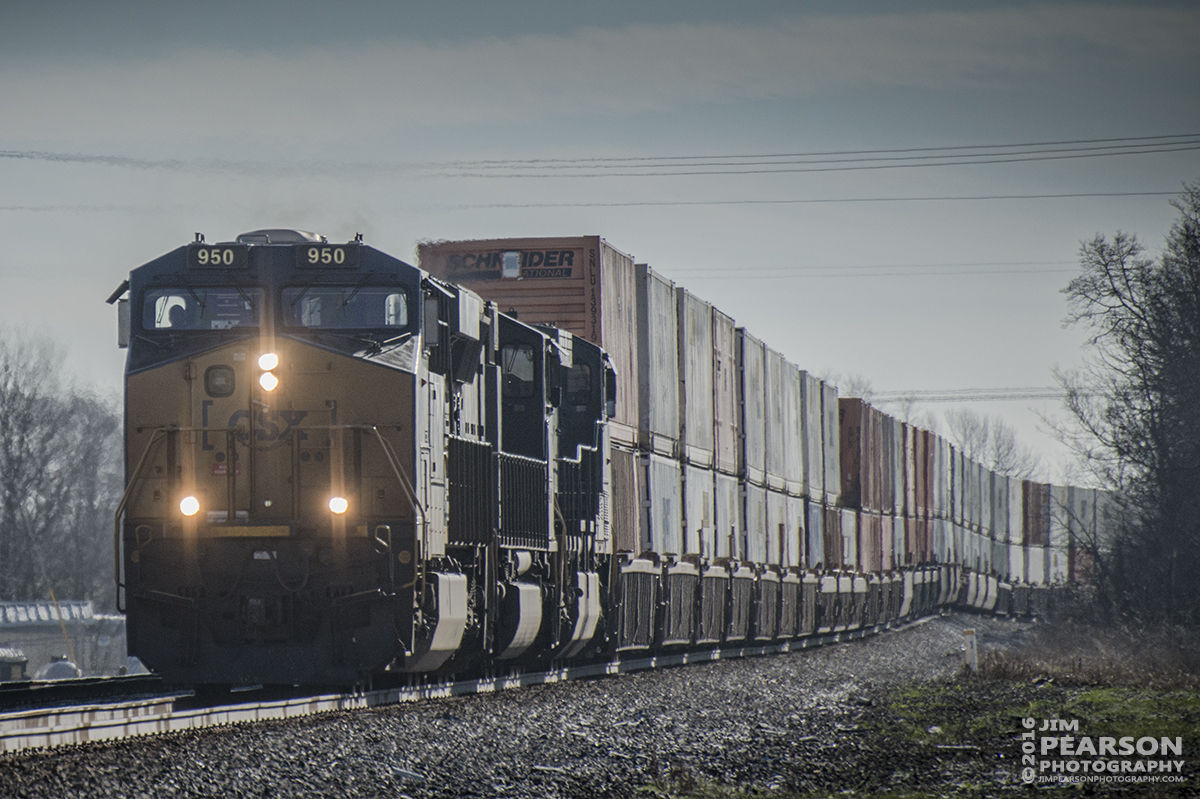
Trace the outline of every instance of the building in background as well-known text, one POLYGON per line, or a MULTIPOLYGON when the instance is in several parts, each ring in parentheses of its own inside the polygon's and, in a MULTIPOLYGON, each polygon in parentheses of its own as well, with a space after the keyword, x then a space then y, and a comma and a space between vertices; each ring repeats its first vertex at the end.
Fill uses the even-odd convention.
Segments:
POLYGON ((126 648, 124 616, 96 614, 91 601, 29 602, 0 602, 0 656, 0 680, 33 678, 46 666, 66 658, 74 663, 82 676, 116 675, 128 669, 126 648))

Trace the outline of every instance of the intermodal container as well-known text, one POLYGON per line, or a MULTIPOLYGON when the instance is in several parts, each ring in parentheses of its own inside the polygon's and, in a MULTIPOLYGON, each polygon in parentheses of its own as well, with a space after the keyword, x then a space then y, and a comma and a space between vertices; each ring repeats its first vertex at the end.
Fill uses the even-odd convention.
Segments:
POLYGON ((680 431, 679 364, 678 328, 674 285, 645 264, 638 264, 637 271, 639 398, 639 442, 644 449, 670 457, 676 455, 680 431))
POLYGON ((713 359, 713 404, 715 459, 715 469, 725 474, 734 475, 738 473, 738 455, 740 432, 740 408, 738 402, 739 387, 736 326, 733 319, 714 308, 712 313, 713 359))
POLYGON ((714 406, 713 307, 679 286, 676 290, 678 330, 678 363, 680 384, 679 393, 681 404, 680 418, 682 422, 682 456, 687 463, 703 467, 712 467, 714 460, 714 406))
POLYGON ((786 480, 786 459, 784 373, 784 360, 781 354, 769 347, 763 346, 764 360, 764 417, 765 481, 768 488, 781 492, 785 490, 786 480))
POLYGON ((801 408, 802 466, 803 470, 801 494, 820 505, 824 498, 824 475, 822 441, 823 422, 821 408, 822 399, 820 379, 808 372, 800 371, 801 408))
POLYGON ((764 348, 762 342, 740 327, 738 331, 739 402, 741 409, 740 473, 746 481, 754 485, 764 485, 766 462, 765 437, 765 386, 764 373, 765 369, 764 348))
POLYGON ((632 258, 616 249, 598 235, 566 238, 520 238, 434 242, 418 244, 419 266, 437 277, 468 287, 506 312, 516 312, 523 323, 555 325, 606 349, 617 376, 616 414, 609 428, 615 443, 635 445, 639 422, 637 284, 636 269, 632 258))
POLYGON ((840 493, 840 443, 838 393, 835 385, 823 382, 821 391, 823 428, 822 446, 823 450, 823 474, 826 504, 831 507, 838 505, 840 493))

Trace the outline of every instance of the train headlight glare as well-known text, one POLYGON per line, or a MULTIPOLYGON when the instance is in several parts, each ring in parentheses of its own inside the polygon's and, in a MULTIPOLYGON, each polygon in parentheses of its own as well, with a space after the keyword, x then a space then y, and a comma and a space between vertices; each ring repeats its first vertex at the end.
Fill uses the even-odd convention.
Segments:
POLYGON ((264 372, 259 379, 260 386, 266 391, 272 391, 277 387, 279 380, 270 372, 264 372))
POLYGON ((197 498, 189 495, 183 498, 180 503, 180 509, 184 516, 194 516, 199 510, 200 504, 197 498))
POLYGON ((258 360, 258 364, 261 369, 269 371, 275 369, 278 365, 279 361, 278 356, 274 353, 264 353, 258 360))
POLYGON ((346 512, 348 508, 348 501, 342 497, 332 497, 329 502, 329 507, 332 512, 336 514, 342 514, 346 512))

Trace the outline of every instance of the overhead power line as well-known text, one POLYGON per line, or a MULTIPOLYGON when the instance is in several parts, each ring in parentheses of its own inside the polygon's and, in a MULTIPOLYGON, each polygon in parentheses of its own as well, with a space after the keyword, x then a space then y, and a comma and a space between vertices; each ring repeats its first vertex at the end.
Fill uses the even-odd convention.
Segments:
POLYGON ((360 174, 383 175, 401 173, 417 177, 446 178, 657 177, 667 176, 763 174, 846 171, 974 165, 1120 156, 1200 150, 1200 133, 1151 136, 912 148, 707 156, 669 155, 625 158, 595 157, 552 159, 506 159, 429 162, 317 162, 210 159, 155 159, 99 154, 42 151, 0 150, 0 159, 30 160, 58 163, 75 163, 163 171, 293 175, 316 172, 333 175, 360 174))
POLYGON ((1016 261, 1009 262, 947 263, 914 263, 836 266, 829 265, 734 268, 710 267, 673 269, 671 274, 691 280, 779 280, 799 278, 856 278, 890 276, 907 277, 933 275, 957 276, 1072 273, 1079 271, 1075 261, 1016 261))
POLYGON ((980 388, 878 392, 871 394, 871 401, 880 403, 891 402, 914 401, 929 403, 994 401, 1011 401, 1045 399, 1060 400, 1065 398, 1066 392, 1060 387, 1022 387, 1018 388, 980 388))
MULTIPOLYGON (((1155 191, 1127 192, 1092 192, 1070 193, 946 196, 929 196, 789 199, 737 199, 589 202, 485 203, 444 206, 423 206, 428 209, 453 211, 486 209, 662 207, 682 206, 785 205, 981 201, 1137 197, 1177 196, 1180 191, 1155 191)), ((0 206, 0 212, 27 212, 107 213, 189 208, 186 205, 74 204, 47 204, 43 205, 12 205, 0 206)))
POLYGON ((1057 146, 1092 144, 1109 144, 1121 142, 1163 142, 1200 137, 1200 133, 1190 133, 1134 137, 1083 139, 996 144, 960 145, 937 147, 905 148, 775 153, 697 155, 672 155, 656 156, 561 158, 461 160, 447 163, 454 166, 548 164, 629 163, 680 160, 686 161, 741 158, 788 158, 832 156, 897 154, 1057 146))
POLYGON ((1155 191, 1151 192, 1098 192, 1076 193, 944 196, 933 196, 791 199, 689 200, 594 202, 485 203, 457 205, 451 208, 458 210, 503 208, 523 209, 528 208, 641 207, 672 206, 835 204, 868 203, 1019 200, 1082 198, 1159 196, 1177 196, 1180 191, 1155 191))

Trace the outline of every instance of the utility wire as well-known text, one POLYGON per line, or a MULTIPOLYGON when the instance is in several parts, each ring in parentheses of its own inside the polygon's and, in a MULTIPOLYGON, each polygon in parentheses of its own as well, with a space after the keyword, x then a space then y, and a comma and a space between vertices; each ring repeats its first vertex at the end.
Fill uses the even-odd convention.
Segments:
MULTIPOLYGON (((951 158, 962 158, 963 154, 958 152, 928 155, 877 155, 869 157, 834 158, 812 155, 768 156, 730 156, 725 159, 702 159, 683 164, 668 163, 671 159, 653 159, 637 168, 653 168, 790 165, 799 164, 825 164, 897 161, 916 162, 945 160, 951 158), (778 160, 743 160, 751 158, 782 159, 778 160)), ((1200 141, 1193 137, 1185 141, 1122 145, 1107 145, 1095 147, 1076 147, 1064 149, 1018 149, 986 155, 999 157, 1053 154, 1134 154, 1142 151, 1159 152, 1165 145, 1198 145, 1200 141)), ((557 170, 576 169, 583 167, 594 169, 618 169, 631 167, 628 163, 609 164, 591 160, 582 159, 576 162, 528 164, 517 162, 502 162, 482 163, 475 168, 500 169, 553 169, 557 170)))
POLYGON ((360 162, 356 163, 235 161, 224 159, 152 159, 97 154, 44 151, 0 150, 0 159, 32 160, 59 163, 82 163, 128 168, 170 171, 204 171, 245 174, 317 172, 336 175, 366 171, 373 175, 400 172, 426 177, 535 178, 562 177, 639 177, 729 174, 760 174, 849 171, 1006 163, 1188 151, 1200 149, 1200 133, 1153 136, 917 148, 710 156, 673 155, 635 158, 512 159, 430 162, 360 162), (773 166, 767 169, 728 169, 756 164, 773 166), (621 168, 639 170, 620 172, 595 171, 621 168), (785 162, 764 162, 760 159, 791 159, 785 162), (562 174, 546 170, 566 170, 562 174))
POLYGON ((1085 139, 996 144, 966 145, 912 148, 860 150, 823 151, 788 153, 727 154, 691 156, 676 155, 656 156, 621 157, 562 158, 466 160, 447 162, 451 166, 500 165, 508 164, 515 165, 528 164, 634 162, 739 158, 790 158, 844 155, 861 155, 911 153, 1055 146, 1123 142, 1143 142, 1172 139, 1191 139, 1200 137, 1199 133, 1133 137, 1085 139))
MULTIPOLYGON (((1200 150, 1200 141, 1184 143, 1180 146, 1121 152, 1085 153, 1066 153, 1047 155, 1008 157, 1001 156, 966 160, 948 160, 933 162, 920 161, 916 162, 860 165, 809 166, 794 168, 746 169, 699 169, 687 171, 651 171, 602 173, 598 172, 576 172, 559 174, 543 173, 518 173, 492 174, 480 172, 447 172, 433 173, 438 177, 465 177, 491 179, 629 177, 697 176, 812 173, 841 172, 894 169, 908 169, 953 166, 1050 161, 1143 154, 1191 151, 1200 150)), ((805 162, 807 163, 837 163, 831 162, 805 162)))
POLYGON ((1064 399, 1067 393, 1060 387, 1024 387, 1022 388, 979 388, 877 392, 872 394, 869 401, 882 403, 904 401, 908 400, 931 403, 992 401, 1009 401, 1043 399, 1064 399))
POLYGON ((1153 192, 1105 192, 1001 195, 877 197, 855 198, 709 200, 672 201, 582 202, 495 203, 467 204, 452 206, 453 210, 504 208, 520 209, 527 208, 637 207, 674 206, 763 205, 874 203, 908 202, 976 201, 1048 199, 1107 197, 1177 196, 1180 191, 1157 191, 1153 192))

